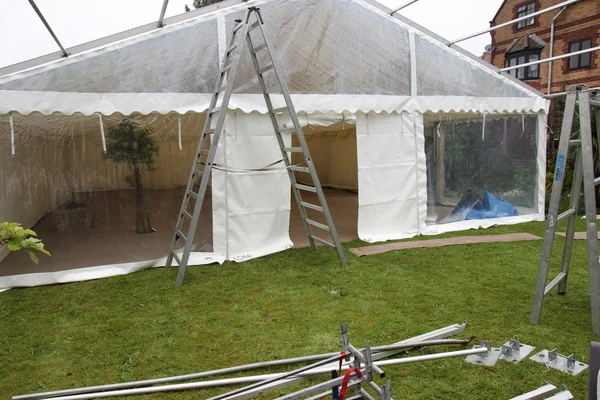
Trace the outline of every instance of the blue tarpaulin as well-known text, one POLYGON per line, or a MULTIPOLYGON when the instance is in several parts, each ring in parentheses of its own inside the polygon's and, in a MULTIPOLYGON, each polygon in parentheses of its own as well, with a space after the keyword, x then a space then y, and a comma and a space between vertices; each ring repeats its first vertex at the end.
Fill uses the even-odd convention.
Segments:
POLYGON ((496 197, 487 191, 486 190, 483 200, 481 209, 473 209, 468 212, 466 216, 466 220, 480 219, 497 218, 513 216, 517 216, 518 214, 516 207, 511 203, 505 200, 496 197))

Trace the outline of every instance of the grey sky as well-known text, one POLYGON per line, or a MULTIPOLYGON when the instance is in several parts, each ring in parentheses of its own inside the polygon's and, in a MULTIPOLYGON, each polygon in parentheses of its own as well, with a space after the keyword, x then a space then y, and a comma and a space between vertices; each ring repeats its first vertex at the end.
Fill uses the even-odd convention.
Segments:
MULTIPOLYGON (((36 0, 36 3, 65 47, 69 47, 158 20, 163 0, 105 0, 101 1, 79 0, 36 0)), ((421 0, 404 9, 400 13, 441 36, 452 40, 489 27, 489 23, 503 0, 421 0)), ((0 9, 4 18, 0 28, 0 35, 2 47, 0 54, 0 67, 20 62, 58 50, 57 46, 35 13, 27 0, 0 0, 0 9)), ((490 43, 490 35, 486 34, 461 43, 461 46, 478 56, 483 52, 485 45, 490 43)), ((183 13, 185 3, 191 4, 191 0, 170 0, 167 12, 167 17, 183 13)), ((406 0, 380 0, 381 3, 393 9, 407 2, 406 0)))

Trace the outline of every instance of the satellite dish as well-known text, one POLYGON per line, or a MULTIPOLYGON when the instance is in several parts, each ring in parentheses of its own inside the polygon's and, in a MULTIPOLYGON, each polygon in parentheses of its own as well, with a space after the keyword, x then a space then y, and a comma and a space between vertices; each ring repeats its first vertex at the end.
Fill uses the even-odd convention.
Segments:
POLYGON ((491 44, 489 44, 485 46, 485 51, 487 52, 491 52, 495 50, 495 46, 491 44))

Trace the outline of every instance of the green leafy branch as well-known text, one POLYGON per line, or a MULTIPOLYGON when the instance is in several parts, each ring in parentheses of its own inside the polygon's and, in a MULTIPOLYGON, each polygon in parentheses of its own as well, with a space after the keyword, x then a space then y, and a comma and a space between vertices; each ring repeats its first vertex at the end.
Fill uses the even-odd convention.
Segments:
POLYGON ((24 228, 18 223, 2 222, 4 223, 0 223, 0 246, 5 245, 11 251, 16 251, 24 249, 29 255, 31 259, 36 265, 39 264, 39 259, 33 250, 36 250, 51 257, 50 252, 45 249, 41 239, 37 238, 37 234, 33 230, 24 228))

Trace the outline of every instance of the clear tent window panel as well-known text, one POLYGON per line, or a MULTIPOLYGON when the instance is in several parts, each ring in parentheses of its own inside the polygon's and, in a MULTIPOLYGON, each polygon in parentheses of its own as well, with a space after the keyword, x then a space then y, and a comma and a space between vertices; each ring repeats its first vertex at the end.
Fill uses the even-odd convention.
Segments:
POLYGON ((482 66, 462 55, 453 51, 442 44, 420 34, 415 34, 417 86, 419 96, 462 96, 489 97, 492 92, 494 97, 527 97, 532 95, 514 83, 489 69, 482 66))
MULTIPOLYGON (((352 0, 312 0, 308 1, 279 0, 265 2, 260 6, 267 30, 275 47, 275 51, 291 93, 302 94, 316 93, 328 94, 410 95, 410 51, 408 30, 395 21, 382 18, 375 12, 352 0)), ((235 93, 261 93, 248 52, 244 52, 236 78, 235 93)), ((225 30, 229 38, 235 20, 244 16, 244 9, 225 14, 225 30)), ((275 75, 266 74, 268 88, 275 75)), ((260 38, 253 38, 255 46, 262 43, 260 38)))
POLYGON ((537 116, 532 114, 485 114, 463 113, 446 114, 428 113, 424 116, 426 144, 428 207, 428 224, 433 225, 475 219, 499 218, 537 213, 537 116))

